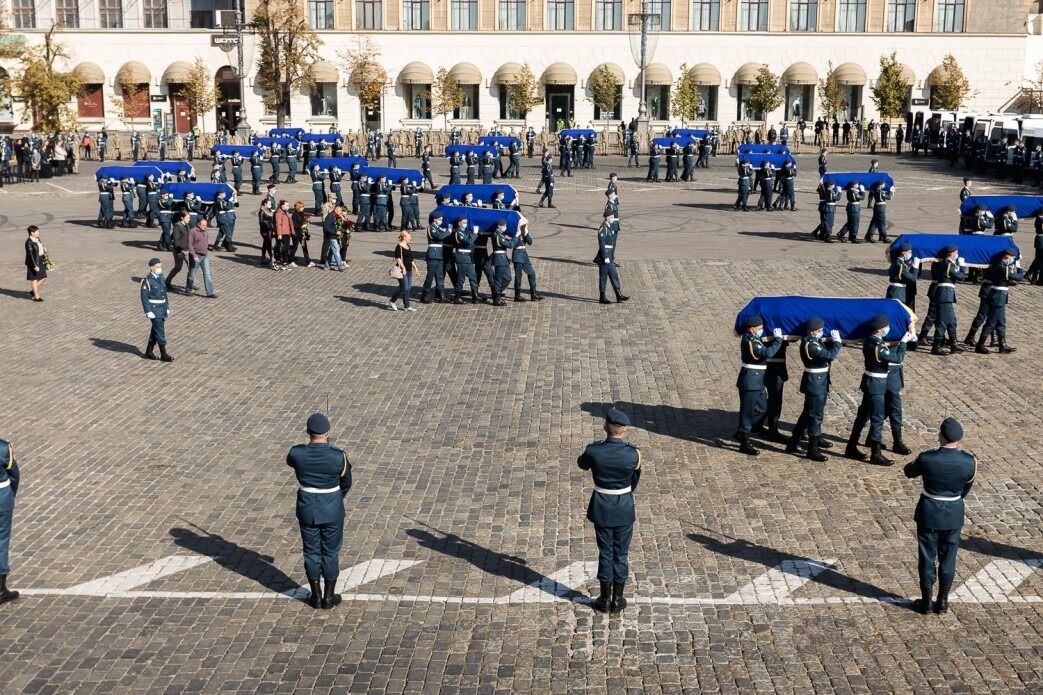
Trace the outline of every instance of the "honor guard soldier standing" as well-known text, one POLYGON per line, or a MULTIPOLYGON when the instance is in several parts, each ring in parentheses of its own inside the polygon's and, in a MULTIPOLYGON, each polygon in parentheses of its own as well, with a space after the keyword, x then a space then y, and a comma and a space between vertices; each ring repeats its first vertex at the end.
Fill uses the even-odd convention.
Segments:
POLYGON ((99 227, 106 228, 114 228, 115 224, 114 219, 114 191, 116 184, 115 180, 110 178, 104 178, 97 181, 99 192, 98 198, 99 202, 99 214, 98 221, 99 227))
POLYGON ((165 281, 162 275, 161 261, 157 258, 153 258, 148 261, 149 273, 141 282, 140 291, 140 296, 143 309, 146 316, 151 322, 151 328, 146 350, 143 355, 146 359, 155 360, 154 349, 158 344, 161 355, 160 360, 164 362, 173 362, 173 357, 166 351, 165 319, 171 314, 165 281))
POLYGON ((472 305, 478 303, 478 281, 474 263, 473 253, 475 244, 478 237, 477 231, 469 228, 467 218, 463 217, 458 219, 453 231, 454 261, 456 268, 456 276, 454 280, 454 304, 463 304, 462 294, 464 279, 468 281, 470 288, 472 305))
POLYGON ((425 145, 420 156, 421 157, 422 183, 429 184, 430 189, 433 191, 435 186, 433 180, 430 161, 431 157, 431 150, 430 145, 425 145))
POLYGON ((747 160, 743 159, 738 163, 738 196, 734 208, 736 210, 748 211, 748 197, 751 189, 751 185, 753 174, 753 170, 751 165, 747 160))
POLYGON ((394 140, 389 139, 387 143, 386 151, 389 167, 393 168, 397 167, 397 154, 394 140))
POLYGON ((255 148, 250 155, 250 163, 252 190, 252 195, 261 195, 260 186, 263 174, 262 169, 262 155, 259 148, 255 148))
POLYGON ((423 137, 421 127, 416 127, 414 134, 414 155, 417 159, 421 156, 423 145, 423 137))
POLYGON ((657 144, 653 142, 650 148, 648 163, 648 171, 646 177, 646 181, 650 181, 659 182, 659 176, 660 162, 662 154, 662 148, 657 144))
POLYGON ((872 335, 866 338, 863 345, 863 353, 865 368, 860 387, 863 395, 845 451, 846 457, 865 462, 866 456, 856 447, 866 424, 870 425, 868 439, 871 449, 870 464, 889 466, 894 463, 882 455, 882 428, 886 413, 887 384, 890 364, 904 361, 907 342, 913 338, 909 333, 904 334, 898 347, 889 346, 883 341, 889 329, 889 318, 885 315, 877 315, 871 320, 872 335))
POLYGON ((443 225, 443 215, 436 212, 427 230, 426 273, 421 300, 422 303, 430 303, 432 284, 434 285, 434 300, 439 303, 443 301, 445 269, 444 262, 444 243, 452 234, 452 229, 443 225))
POLYGON ((615 262, 615 247, 618 236, 618 229, 614 222, 614 217, 612 211, 606 211, 603 216, 604 220, 598 231, 598 252, 594 260, 599 267, 599 303, 604 304, 612 303, 606 298, 607 283, 610 279, 618 303, 628 301, 629 297, 622 294, 619 276, 615 262))
POLYGON ((742 365, 736 383, 739 393, 739 420, 735 438, 740 444, 739 452, 755 457, 760 452, 750 444, 750 436, 756 424, 763 419, 767 409, 767 392, 765 386, 765 377, 768 359, 775 356, 783 344, 782 329, 776 328, 773 332, 773 339, 763 340, 763 320, 758 316, 752 316, 747 318, 740 344, 740 354, 742 365))
POLYGON ((237 149, 235 150, 231 157, 231 164, 233 179, 233 187, 234 185, 236 196, 240 194, 243 183, 243 158, 237 149))
POLYGON ((287 178, 285 183, 296 183, 298 156, 298 149, 293 140, 287 143, 286 150, 287 178))
POLYGON ((842 348, 842 343, 839 331, 831 330, 829 343, 823 341, 824 323, 822 319, 816 317, 807 320, 805 327, 805 335, 800 342, 800 357, 804 367, 799 391, 804 394, 804 403, 802 411, 795 424, 785 452, 794 454, 799 452, 798 446, 806 431, 808 436, 807 459, 818 462, 824 462, 829 459, 820 450, 829 446, 822 438, 822 424, 824 417, 824 410, 830 387, 830 365, 838 356, 842 348))
POLYGON ((161 235, 159 243, 159 250, 173 250, 172 235, 173 214, 174 200, 170 192, 165 192, 160 195, 158 203, 158 209, 159 223, 161 230, 161 235))
POLYGON ((340 206, 344 206, 344 202, 342 194, 342 184, 343 172, 336 164, 329 168, 328 174, 330 181, 330 193, 333 195, 335 204, 340 206))
POLYGON ((902 243, 894 255, 888 271, 889 281, 885 296, 889 299, 897 299, 906 305, 907 293, 907 283, 916 281, 919 277, 920 265, 920 259, 912 257, 912 246, 907 243, 902 243))
POLYGON ((527 252, 527 246, 533 244, 533 239, 526 226, 520 227, 512 242, 513 246, 512 261, 514 268, 514 302, 526 302, 521 294, 522 274, 527 276, 531 301, 539 301, 544 298, 536 292, 536 274, 527 252))
POLYGON ((19 486, 20 475, 17 461, 13 452, 13 447, 7 440, 0 438, 0 604, 9 602, 19 598, 19 592, 10 590, 7 585, 7 578, 10 573, 9 554, 15 499, 19 486))
POLYGON ((847 203, 846 204, 846 214, 847 218, 845 223, 841 228, 837 237, 840 242, 845 241, 845 232, 847 232, 848 239, 852 244, 856 244, 860 243, 858 236, 861 209, 860 204, 865 197, 865 191, 861 184, 853 181, 848 184, 846 192, 847 203))
POLYGON ((821 148, 820 153, 818 159, 818 171, 820 178, 827 173, 828 166, 827 157, 828 152, 827 148, 821 148))
POLYGON ((268 181, 273 184, 279 183, 280 166, 282 155, 282 146, 277 142, 272 142, 269 152, 269 163, 271 167, 271 175, 268 181))
MULTIPOLYGON (((932 265, 932 283, 933 291, 929 291, 929 297, 935 320, 935 330, 931 353, 937 355, 943 354, 942 345, 947 343, 952 354, 964 351, 957 343, 957 319, 955 311, 956 295, 954 280, 964 280, 967 276, 964 259, 958 257, 958 248, 953 245, 948 245, 942 249, 938 259, 932 265)), ((928 321, 933 317, 929 308, 928 321)))
POLYGON ((527 151, 527 156, 531 159, 534 155, 534 150, 536 138, 536 134, 533 127, 529 126, 525 134, 525 138, 527 151))
POLYGON ((507 257, 507 251, 514 246, 512 238, 507 235, 507 221, 501 218, 496 221, 496 228, 492 236, 493 252, 491 261, 493 269, 493 275, 490 283, 493 293, 492 303, 497 306, 506 306, 503 294, 512 281, 510 263, 507 257))
POLYGON ((917 526, 918 568, 921 598, 913 602, 913 609, 922 614, 927 614, 931 608, 931 600, 936 576, 939 584, 938 598, 933 605, 934 613, 947 613, 949 592, 954 581, 961 530, 964 522, 965 506, 964 500, 971 490, 976 472, 976 460, 974 455, 957 447, 963 436, 963 428, 955 418, 948 417, 941 424, 938 435, 939 447, 921 453, 903 468, 907 478, 923 477, 923 488, 913 516, 917 526))
POLYGON ((544 158, 541 170, 541 184, 545 189, 538 203, 538 207, 544 207, 544 201, 547 201, 547 207, 551 208, 555 208, 553 203, 554 187, 554 173, 550 158, 544 158))
POLYGON ((600 596, 591 604, 595 611, 617 613, 625 609, 627 603, 623 595, 629 572, 629 551, 636 519, 633 494, 641 476, 642 457, 639 449, 625 440, 629 420, 625 413, 614 407, 606 412, 604 428, 607 436, 606 440, 589 444, 577 461, 580 470, 591 471, 594 485, 587 511, 587 519, 594 525, 599 554, 597 577, 600 585, 600 596))
POLYGON ((305 569, 310 591, 308 603, 314 609, 330 609, 342 602, 342 598, 336 591, 336 584, 339 577, 339 556, 342 546, 344 522, 344 498, 352 486, 352 466, 345 451, 329 443, 330 422, 326 415, 315 413, 308 418, 306 427, 310 442, 293 446, 287 455, 286 462, 294 470, 299 486, 296 498, 296 514, 301 534, 305 569))
POLYGON ((138 161, 140 158, 140 141, 141 143, 140 133, 134 132, 131 136, 131 145, 132 155, 133 161, 138 161))
POLYGON ((880 241, 885 243, 889 241, 886 231, 887 226, 886 219, 886 202, 891 199, 892 193, 885 189, 883 181, 878 181, 870 192, 868 206, 873 210, 871 219, 864 240, 874 244, 873 233, 876 229, 880 241))
POLYGON ((987 277, 991 284, 988 297, 988 318, 976 345, 975 352, 989 355, 989 351, 985 346, 986 337, 994 334, 999 347, 999 353, 1012 353, 1016 349, 1006 344, 1006 309, 1011 282, 1017 282, 1024 279, 1024 273, 1020 266, 1020 261, 1015 260, 1016 250, 1008 247, 990 265, 987 272, 987 277))
POLYGON ((187 133, 184 140, 187 153, 187 160, 193 162, 194 158, 195 136, 191 131, 187 133))
POLYGON ((310 171, 311 185, 313 194, 314 208, 315 214, 319 214, 321 208, 326 199, 325 184, 326 172, 322 171, 318 164, 312 164, 310 171))

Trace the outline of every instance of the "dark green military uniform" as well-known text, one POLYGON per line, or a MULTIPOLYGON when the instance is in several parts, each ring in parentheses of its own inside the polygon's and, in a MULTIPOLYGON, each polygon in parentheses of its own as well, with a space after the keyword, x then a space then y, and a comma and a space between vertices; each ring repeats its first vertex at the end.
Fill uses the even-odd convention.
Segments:
POLYGON ((13 447, 7 440, 0 438, 0 603, 4 603, 18 598, 20 593, 7 589, 7 577, 10 571, 9 560, 9 551, 15 499, 18 490, 20 478, 18 464, 13 452, 13 447))
MULTIPOLYGON (((767 369, 767 360, 775 355, 781 348, 783 343, 780 330, 774 340, 762 338, 763 330, 755 333, 743 332, 740 344, 741 368, 736 383, 739 393, 739 421, 735 437, 740 443, 740 452, 756 456, 759 452, 748 443, 751 432, 767 411, 767 391, 765 385, 765 377, 767 369)), ((762 327, 764 322, 758 317, 748 317, 745 325, 746 329, 762 327)))
MULTIPOLYGON (((875 333, 864 340, 863 351, 865 369, 861 382, 860 389, 863 394, 845 453, 849 457, 858 460, 866 460, 866 456, 856 448, 866 423, 870 424, 869 439, 872 453, 869 462, 878 465, 890 465, 894 463, 881 455, 882 428, 886 413, 886 397, 888 392, 889 366, 893 363, 901 363, 905 359, 907 335, 897 347, 888 346, 881 335, 875 333)), ((888 318, 884 315, 879 315, 872 320, 871 327, 875 331, 887 328, 888 318)))
POLYGON ((812 460, 822 462, 828 460, 820 451, 824 410, 830 386, 830 365, 838 356, 842 348, 839 333, 835 333, 828 342, 823 340, 822 331, 825 323, 817 317, 807 320, 806 335, 801 339, 799 354, 804 367, 799 390, 805 397, 802 411, 794 427, 786 452, 797 453, 797 447, 806 430, 809 440, 807 457, 812 460))

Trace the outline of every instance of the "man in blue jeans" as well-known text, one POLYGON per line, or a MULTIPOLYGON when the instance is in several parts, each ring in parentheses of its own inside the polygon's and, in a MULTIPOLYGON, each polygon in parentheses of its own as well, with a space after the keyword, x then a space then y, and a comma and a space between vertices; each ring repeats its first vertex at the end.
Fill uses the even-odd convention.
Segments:
POLYGON ((338 236, 337 224, 346 222, 346 211, 344 207, 338 205, 329 213, 323 221, 323 236, 322 255, 323 269, 330 270, 330 258, 332 257, 338 271, 343 271, 344 264, 341 258, 338 236))
POLYGON ((209 299, 218 296, 214 293, 208 254, 207 220, 201 216, 196 225, 189 232, 188 245, 189 267, 185 290, 186 294, 192 295, 195 273, 197 267, 202 269, 204 288, 209 299))

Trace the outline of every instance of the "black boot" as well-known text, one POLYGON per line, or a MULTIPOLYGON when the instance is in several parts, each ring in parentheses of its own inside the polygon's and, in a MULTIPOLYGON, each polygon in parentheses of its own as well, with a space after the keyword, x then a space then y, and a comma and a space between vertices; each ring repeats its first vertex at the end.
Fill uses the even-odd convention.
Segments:
POLYGON ((434 293, 434 301, 437 303, 443 303, 445 300, 443 290, 435 288, 434 293))
POLYGON ((975 347, 975 352, 979 354, 991 354, 991 351, 986 348, 985 345, 986 335, 981 335, 978 340, 975 347))
POLYGON ((506 301, 502 298, 502 294, 496 293, 493 296, 493 302, 492 300, 493 305, 498 306, 506 306, 506 301))
POLYGON ((911 451, 904 443, 902 435, 902 429, 899 427, 892 427, 893 444, 891 448, 891 451, 898 455, 905 456, 911 454, 911 451))
POLYGON ((431 301, 431 294, 430 290, 423 290, 420 302, 423 304, 429 304, 431 301))
POLYGON ((820 449, 827 450, 833 448, 833 445, 821 435, 817 437, 817 444, 820 449))
POLYGON ((614 582, 612 586, 612 597, 610 605, 610 613, 620 613, 626 608, 627 602, 623 595, 625 584, 624 582, 614 582))
POLYGON ((948 612, 949 602, 949 592, 952 585, 940 583, 939 586, 938 598, 934 604, 934 613, 939 614, 943 614, 948 612))
POLYGON ((950 350, 950 354, 954 354, 964 352, 964 348, 960 346, 954 338, 950 338, 948 341, 948 346, 950 350))
MULTIPOLYGON (((801 454, 799 447, 800 439, 795 431, 790 438, 785 449, 786 453, 797 455, 801 454)), ((810 445, 810 440, 814 438, 809 437, 809 447, 810 445)))
POLYGON ((479 297, 477 291, 477 290, 472 289, 471 292, 471 304, 475 304, 479 303, 479 297))
POLYGON ((601 291, 599 301, 600 304, 609 304, 611 303, 607 298, 605 293, 601 291))
POLYGON ((622 294, 619 288, 614 289, 617 302, 625 302, 629 300, 629 297, 622 294))
POLYGON ((520 288, 516 288, 514 294, 514 302, 525 302, 527 301, 522 295, 520 288))
POLYGON ((927 340, 927 332, 923 332, 918 334, 916 340, 911 342, 916 346, 914 349, 918 348, 920 343, 925 343, 927 340))
POLYGON ((174 358, 166 351, 165 345, 160 345, 160 351, 161 355, 160 360, 164 362, 173 362, 174 358))
POLYGON ((932 600, 932 587, 929 585, 921 585, 921 598, 914 601, 912 607, 916 612, 927 615, 930 612, 932 600))
POLYGON ((941 337, 935 337, 932 344, 931 354, 934 355, 946 355, 942 350, 942 346, 943 342, 941 337))
POLYGON ((740 443, 739 452, 749 456, 756 456, 760 454, 759 450, 752 446, 749 440, 749 435, 745 433, 739 433, 737 437, 740 443))
POLYGON ((530 297, 531 301, 543 301, 543 296, 537 293, 535 287, 530 287, 530 297))
POLYGON ((464 304, 462 297, 462 289, 461 291, 455 292, 452 301, 453 304, 464 304))
POLYGON ((336 580, 326 580, 321 605, 323 609, 330 609, 341 603, 342 599, 340 594, 335 593, 336 585, 336 580))
POLYGON ((976 333, 976 329, 972 328, 962 342, 967 346, 974 347, 976 343, 975 335, 976 333))
POLYGON ((151 360, 157 359, 154 353, 156 343, 150 340, 144 353, 144 358, 151 360))
POLYGON ((806 457, 807 458, 813 461, 820 462, 824 462, 828 461, 828 457, 822 454, 819 448, 819 437, 809 436, 809 442, 806 457))
POLYGON ((1003 338, 998 338, 999 350, 1000 354, 1008 354, 1016 351, 1016 348, 1010 346, 1006 344, 1005 337, 1001 337, 1003 338))
POLYGON ((19 592, 7 589, 7 575, 0 575, 0 604, 15 600, 19 598, 19 592))
POLYGON ((864 453, 859 450, 857 446, 858 436, 861 432, 852 431, 845 450, 845 456, 852 459, 860 461, 865 461, 867 457, 864 453))
POLYGON ((595 611, 602 612, 608 612, 612 601, 612 583, 602 581, 600 584, 600 596, 592 602, 592 607, 595 611))
POLYGON ((997 342, 995 333, 991 333, 989 337, 989 342, 988 347, 995 347, 997 346, 997 342))
POLYGON ((880 444, 875 442, 871 448, 871 455, 869 461, 871 464, 881 466, 891 466, 894 462, 883 456, 880 444))
POLYGON ((308 599, 308 603, 313 609, 317 609, 321 608, 321 588, 319 579, 313 580, 309 580, 309 584, 310 594, 308 599))

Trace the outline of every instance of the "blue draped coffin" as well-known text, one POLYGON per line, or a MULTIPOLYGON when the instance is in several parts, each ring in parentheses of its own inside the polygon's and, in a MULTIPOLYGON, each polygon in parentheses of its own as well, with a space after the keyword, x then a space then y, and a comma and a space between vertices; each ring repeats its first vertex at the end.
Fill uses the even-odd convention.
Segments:
POLYGON ((1002 235, 940 234, 902 234, 895 239, 888 250, 891 254, 903 243, 909 243, 914 256, 927 261, 937 258, 941 249, 946 245, 953 244, 959 249, 959 256, 964 258, 969 267, 987 267, 1005 248, 1013 248, 1020 258, 1020 250, 1009 237, 1002 235))
POLYGON ((448 200, 462 200, 464 193, 471 192, 475 201, 487 206, 491 205, 492 197, 496 192, 503 192, 503 202, 509 205, 513 204, 517 197, 516 189, 512 185, 500 184, 457 184, 453 185, 444 185, 436 191, 436 196, 441 196, 448 200))
POLYGON ((235 192, 231 185, 218 183, 199 183, 195 182, 181 183, 164 183, 160 189, 161 193, 171 193, 173 198, 178 201, 183 200, 188 192, 192 191, 202 202, 212 204, 216 199, 218 190, 224 190, 228 199, 235 200, 235 192))
POLYGON ((286 137, 254 137, 254 144, 270 148, 273 144, 277 144, 284 148, 289 147, 291 144, 299 149, 300 143, 296 138, 286 137))
POLYGON ((253 144, 247 145, 222 145, 218 144, 211 147, 211 155, 220 155, 230 157, 236 152, 246 160, 256 151, 260 151, 260 148, 253 144))
POLYGON ((681 150, 689 144, 698 145, 700 141, 696 138, 687 136, 679 136, 677 137, 665 137, 653 138, 653 144, 658 145, 665 150, 670 148, 676 143, 681 150))
POLYGON ((110 178, 119 180, 128 177, 135 181, 135 183, 141 183, 145 182, 147 176, 151 174, 156 182, 162 181, 163 177, 163 171, 152 163, 139 165, 125 166, 112 165, 110 166, 103 166, 96 170, 95 176, 96 180, 110 178))
POLYGON ((1029 195, 987 195, 985 196, 970 196, 961 204, 960 209, 961 214, 967 216, 973 216, 979 205, 985 205, 996 218, 1000 217, 1006 208, 1013 207, 1019 218, 1026 218, 1038 215, 1043 211, 1043 196, 1029 195))
POLYGON ((886 190, 893 190, 894 186, 894 181, 892 177, 885 172, 877 172, 873 173, 861 172, 836 172, 825 174, 822 178, 822 182, 827 185, 834 182, 839 188, 844 189, 853 181, 862 185, 867 191, 873 188, 877 182, 883 181, 886 190))
POLYGON ((771 334, 775 328, 781 328, 785 336, 802 337, 805 332, 805 322, 812 317, 823 318, 826 332, 837 329, 844 340, 864 339, 873 333, 869 323, 878 314, 889 316, 889 331, 884 339, 897 341, 908 331, 915 331, 915 315, 901 302, 894 299, 791 296, 754 297, 738 314, 735 321, 735 331, 739 334, 743 333, 746 319, 751 316, 759 316, 763 319, 765 334, 771 334))
POLYGON ((787 146, 779 144, 743 144, 738 147, 738 154, 780 154, 787 155, 791 153, 787 146))
POLYGON ((495 146, 474 144, 476 145, 448 145, 445 149, 445 156, 449 157, 454 154, 458 154, 462 156, 466 156, 468 152, 472 152, 480 159, 485 156, 486 151, 494 157, 498 157, 499 153, 499 148, 495 146))
POLYGON ((559 140, 566 136, 570 136, 574 139, 577 139, 581 136, 588 139, 593 138, 596 140, 598 136, 598 132, 592 129, 574 128, 562 129, 558 134, 559 140))
POLYGON ((364 173, 374 181, 380 176, 384 176, 387 180, 393 184, 398 184, 400 180, 404 177, 412 182, 419 187, 422 187, 423 181, 423 176, 421 172, 414 169, 367 166, 362 168, 360 173, 364 173))
POLYGON ((284 127, 282 128, 270 128, 267 135, 271 138, 289 138, 300 139, 301 136, 305 134, 304 128, 284 127))
POLYGON ((700 140, 710 135, 710 131, 706 129, 694 129, 676 128, 671 131, 671 137, 692 137, 700 140))
POLYGON ((332 133, 302 133, 298 138, 302 143, 315 142, 315 143, 324 142, 331 145, 337 142, 343 143, 343 136, 338 132, 332 133))
POLYGON ((749 162, 754 169, 758 168, 766 161, 771 163, 776 169, 780 168, 787 162, 791 162, 796 170, 796 162, 792 156, 788 154, 739 154, 737 157, 737 163, 744 161, 749 162))
POLYGON ((521 148, 522 142, 520 138, 513 136, 483 136, 478 139, 479 144, 497 147, 508 148, 512 143, 521 148))
POLYGON ((317 157, 309 160, 309 169, 314 165, 318 165, 321 171, 328 171, 331 167, 336 166, 346 173, 350 171, 353 165, 357 164, 362 168, 368 167, 368 161, 366 158, 357 156, 349 157, 317 157))
POLYGON ((195 178, 195 171, 193 165, 187 161, 173 160, 150 160, 134 162, 133 167, 152 167, 160 169, 163 173, 175 177, 180 173, 182 173, 190 178, 195 178))
POLYGON ((478 226, 480 234, 492 234, 495 230, 497 221, 501 219, 506 220, 508 234, 512 236, 516 235, 520 226, 527 221, 519 212, 511 210, 497 210, 464 206, 438 205, 429 217, 437 213, 442 214, 444 225, 453 226, 460 218, 466 218, 470 226, 478 226))

